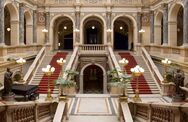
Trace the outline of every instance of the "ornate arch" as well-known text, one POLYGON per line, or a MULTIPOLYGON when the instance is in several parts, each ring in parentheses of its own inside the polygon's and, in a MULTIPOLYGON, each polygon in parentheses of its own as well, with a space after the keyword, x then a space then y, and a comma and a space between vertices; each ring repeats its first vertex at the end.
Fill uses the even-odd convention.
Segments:
MULTIPOLYGON (((118 16, 114 17, 111 23, 112 34, 111 35, 111 40, 113 40, 114 34, 113 27, 114 29, 114 23, 118 18, 123 17, 128 18, 130 21, 131 19, 131 21, 133 25, 133 30, 132 28, 133 32, 133 38, 132 38, 134 46, 133 44, 134 48, 136 46, 134 45, 138 42, 137 39, 138 41, 137 34, 137 24, 136 20, 133 16, 126 14, 119 14, 121 15, 116 15, 118 16)), ((114 46, 114 43, 113 44, 114 46)))
POLYGON ((83 93, 83 75, 84 71, 88 66, 95 65, 101 68, 103 72, 103 93, 107 93, 107 77, 105 68, 101 65, 97 63, 91 63, 87 64, 81 69, 79 78, 80 80, 80 91, 78 92, 83 93))
POLYGON ((89 14, 85 16, 84 16, 80 22, 80 26, 81 32, 80 30, 81 34, 80 32, 80 38, 81 42, 79 43, 83 44, 84 42, 83 43, 84 38, 83 34, 84 36, 84 28, 83 30, 84 26, 84 22, 88 19, 93 17, 97 18, 103 22, 101 23, 103 26, 103 40, 104 40, 103 44, 106 44, 106 30, 105 32, 106 28, 106 21, 105 20, 101 15, 97 14, 89 14))
MULTIPOLYGON (((183 43, 183 37, 181 36, 184 36, 179 33, 178 32, 178 20, 177 22, 179 12, 180 10, 180 8, 184 8, 183 4, 182 2, 178 2, 176 3, 175 3, 170 7, 168 16, 169 20, 169 32, 168 37, 169 35, 170 45, 173 46, 179 46, 179 43, 183 43), (180 40, 179 41, 180 34, 182 39, 180 40), (180 41, 182 42, 177 42, 180 41)), ((181 32, 182 34, 184 33, 182 32, 181 32)), ((183 18, 183 15, 182 16, 183 18)), ((183 25, 182 26, 183 28, 183 25)))
MULTIPOLYGON (((54 29, 55 21, 60 18, 62 17, 66 17, 70 19, 72 21, 73 25, 73 31, 75 27, 75 21, 70 15, 66 14, 58 14, 54 16, 53 16, 51 20, 50 19, 49 33, 49 40, 52 42, 50 42, 52 46, 52 48, 54 48, 53 43, 55 41, 54 38, 55 37, 54 34, 55 36, 54 29)), ((73 46, 75 42, 75 35, 73 32, 73 46)))

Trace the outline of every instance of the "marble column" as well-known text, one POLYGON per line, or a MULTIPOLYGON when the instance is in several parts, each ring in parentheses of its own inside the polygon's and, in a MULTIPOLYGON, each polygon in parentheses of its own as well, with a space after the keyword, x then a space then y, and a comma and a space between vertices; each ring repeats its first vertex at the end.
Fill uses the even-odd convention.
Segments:
POLYGON ((80 42, 80 38, 79 33, 80 35, 79 31, 80 33, 79 29, 80 31, 80 11, 76 11, 75 14, 76 21, 75 26, 76 27, 75 30, 76 28, 75 32, 76 42, 80 43, 78 42, 80 42))
POLYGON ((33 43, 36 44, 37 42, 37 11, 35 9, 33 12, 33 43))
POLYGON ((106 14, 107 30, 107 43, 111 43, 111 31, 112 33, 111 26, 111 12, 109 10, 106 14))
POLYGON ((183 20, 183 46, 187 46, 188 48, 188 0, 184 0, 184 10, 183 17, 184 15, 183 20))
POLYGON ((19 5, 19 41, 20 45, 24 45, 24 5, 25 4, 21 3, 19 5))
POLYGON ((50 19, 50 14, 51 13, 47 12, 45 14, 45 27, 48 31, 46 34, 45 32, 45 43, 48 44, 49 44, 49 32, 50 19))
POLYGON ((4 37, 5 39, 4 35, 5 37, 4 33, 5 35, 4 28, 4 0, 0 0, 0 17, 1 15, 0 20, 0 46, 3 45, 1 46, 5 45, 5 43, 4 40, 5 42, 4 37))
POLYGON ((163 7, 163 45, 168 45, 168 4, 164 4, 163 7))
POLYGON ((154 44, 154 12, 152 10, 150 13, 150 43, 153 44, 154 44))
POLYGON ((137 28, 138 42, 136 43, 141 43, 141 33, 140 35, 139 30, 141 30, 141 25, 142 27, 141 21, 142 23, 141 18, 141 13, 137 13, 137 28))

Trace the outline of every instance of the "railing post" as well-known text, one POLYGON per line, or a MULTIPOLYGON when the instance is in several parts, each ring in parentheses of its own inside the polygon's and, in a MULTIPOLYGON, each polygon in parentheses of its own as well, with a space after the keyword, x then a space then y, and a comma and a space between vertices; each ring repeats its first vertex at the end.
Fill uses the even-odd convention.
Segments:
POLYGON ((35 122, 38 122, 38 104, 35 103, 34 111, 35 115, 34 114, 35 122))

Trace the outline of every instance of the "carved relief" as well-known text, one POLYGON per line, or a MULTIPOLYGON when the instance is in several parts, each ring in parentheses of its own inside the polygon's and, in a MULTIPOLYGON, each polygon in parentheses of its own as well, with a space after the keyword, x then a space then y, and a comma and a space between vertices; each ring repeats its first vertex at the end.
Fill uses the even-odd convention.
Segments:
POLYGON ((45 13, 43 12, 38 12, 37 15, 37 24, 40 25, 45 25, 45 13))
POLYGON ((150 24, 150 14, 148 13, 144 13, 142 16, 142 20, 141 18, 142 22, 142 25, 145 26, 149 26, 150 24))

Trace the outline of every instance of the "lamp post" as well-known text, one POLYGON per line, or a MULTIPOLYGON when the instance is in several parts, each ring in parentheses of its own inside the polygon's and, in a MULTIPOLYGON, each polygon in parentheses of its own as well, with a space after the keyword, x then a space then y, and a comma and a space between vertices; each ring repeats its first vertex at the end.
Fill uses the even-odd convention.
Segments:
POLYGON ((42 68, 43 73, 44 72, 47 77, 48 75, 48 91, 46 99, 46 101, 52 100, 53 99, 51 95, 51 91, 49 81, 50 83, 50 79, 49 79, 51 75, 52 75, 55 70, 55 68, 53 67, 50 66, 52 65, 47 65, 47 67, 46 68, 42 68))
POLYGON ((143 30, 142 28, 140 31, 139 29, 140 37, 140 42, 143 43, 142 40, 142 36, 145 32, 144 28, 143 30))
MULTIPOLYGON (((63 80, 63 67, 66 62, 66 60, 62 58, 60 58, 60 59, 56 61, 62 68, 61 72, 61 76, 60 76, 63 80)), ((63 95, 63 90, 61 89, 61 85, 60 83, 59 90, 59 99, 60 99, 64 99, 62 98, 60 97, 63 96, 65 97, 63 98, 65 99, 67 98, 63 95)))
POLYGON ((139 88, 138 83, 138 78, 144 73, 144 69, 138 65, 136 67, 132 68, 131 69, 132 74, 135 78, 136 76, 136 85, 135 96, 133 97, 133 101, 136 102, 140 102, 141 100, 141 98, 139 96, 139 90, 138 86, 139 88))
POLYGON ((167 83, 166 74, 167 76, 167 65, 168 67, 171 63, 172 62, 168 59, 166 57, 163 61, 162 59, 161 62, 164 66, 164 74, 163 78, 164 76, 164 81, 162 82, 167 83))
POLYGON ((127 59, 123 58, 124 59, 119 60, 119 64, 123 67, 124 70, 124 67, 128 65, 129 61, 127 59))
POLYGON ((123 86, 123 94, 120 98, 121 101, 123 101, 127 102, 128 97, 127 96, 125 93, 126 92, 126 88, 127 80, 126 79, 128 78, 127 74, 125 74, 124 68, 128 65, 129 61, 127 59, 123 58, 124 59, 119 60, 119 64, 123 67, 123 75, 121 76, 122 78, 120 80, 123 86))
POLYGON ((27 63, 26 62, 26 60, 22 58, 18 58, 20 59, 16 60, 16 63, 21 65, 20 74, 21 72, 21 81, 23 81, 23 64, 27 63))
POLYGON ((44 44, 46 42, 47 43, 46 37, 46 33, 48 33, 48 30, 44 28, 42 31, 44 34, 44 44))

